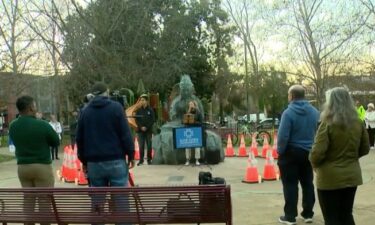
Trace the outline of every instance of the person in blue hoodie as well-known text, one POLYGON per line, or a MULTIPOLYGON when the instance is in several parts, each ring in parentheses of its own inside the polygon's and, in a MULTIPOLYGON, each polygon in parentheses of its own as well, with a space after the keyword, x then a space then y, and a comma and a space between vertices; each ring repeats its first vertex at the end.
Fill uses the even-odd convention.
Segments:
MULTIPOLYGON (((95 96, 82 111, 78 121, 76 137, 78 156, 87 171, 88 180, 91 187, 104 187, 108 186, 115 187, 124 187, 128 186, 129 169, 134 167, 134 145, 132 135, 121 104, 117 102, 110 100, 107 86, 102 82, 96 82, 92 89, 92 93, 95 96)), ((101 195, 99 196, 93 196, 93 207, 105 203, 105 196, 101 195)), ((127 201, 126 197, 117 197, 114 204, 125 205, 127 201)))
POLYGON ((296 224, 298 196, 298 183, 300 183, 302 188, 302 204, 303 210, 301 214, 302 219, 307 223, 312 223, 312 219, 314 214, 313 209, 315 202, 315 198, 313 180, 313 170, 308 158, 313 144, 319 121, 319 113, 305 98, 305 90, 303 86, 299 85, 292 85, 288 91, 288 97, 289 105, 282 115, 278 132, 277 143, 277 150, 279 155, 278 164, 280 171, 283 188, 284 198, 285 202, 284 207, 284 215, 279 218, 280 223, 291 225, 296 224))

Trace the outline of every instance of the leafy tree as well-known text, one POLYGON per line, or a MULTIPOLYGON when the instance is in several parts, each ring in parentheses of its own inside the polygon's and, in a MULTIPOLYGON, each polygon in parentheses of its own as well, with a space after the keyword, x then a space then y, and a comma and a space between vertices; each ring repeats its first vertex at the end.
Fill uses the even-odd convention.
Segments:
POLYGON ((273 68, 270 68, 270 70, 261 70, 260 75, 262 79, 262 85, 261 90, 259 94, 261 100, 259 105, 266 108, 268 113, 268 117, 278 117, 280 113, 284 110, 288 103, 287 93, 289 86, 287 79, 287 75, 285 72, 277 71, 273 68))
POLYGON ((99 0, 89 4, 84 10, 75 4, 77 13, 67 18, 64 57, 71 67, 71 75, 68 81, 71 85, 70 92, 76 92, 77 97, 86 92, 94 80, 104 80, 113 88, 127 87, 136 90, 140 78, 148 91, 164 93, 179 81, 181 74, 189 74, 194 82, 197 94, 201 96, 209 96, 215 88, 217 61, 218 56, 224 58, 224 48, 229 48, 231 30, 225 28, 227 23, 226 14, 220 7, 220 0, 207 1, 155 0, 151 1, 147 0, 112 1, 99 0), (221 49, 220 55, 214 53, 221 49))

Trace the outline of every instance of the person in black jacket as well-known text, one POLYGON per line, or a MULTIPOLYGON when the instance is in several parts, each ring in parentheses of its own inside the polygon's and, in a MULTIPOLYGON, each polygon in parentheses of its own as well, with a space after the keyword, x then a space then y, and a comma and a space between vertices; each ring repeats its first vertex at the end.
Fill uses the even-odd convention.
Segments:
POLYGON ((148 101, 148 97, 146 94, 142 94, 140 98, 141 106, 136 112, 136 122, 138 129, 138 133, 140 152, 140 159, 137 165, 142 165, 144 161, 144 152, 145 144, 147 144, 147 160, 148 164, 152 164, 152 141, 151 143, 152 135, 152 129, 155 119, 155 115, 153 109, 149 106, 148 101))
POLYGON ((78 125, 76 135, 76 141, 78 153, 78 157, 84 166, 85 171, 87 167, 87 174, 90 181, 90 186, 96 187, 109 186, 128 186, 129 169, 134 166, 134 145, 130 129, 123 110, 123 107, 118 103, 109 99, 109 93, 106 84, 98 82, 93 85, 93 93, 95 97, 91 100, 82 112, 78 120, 78 125))

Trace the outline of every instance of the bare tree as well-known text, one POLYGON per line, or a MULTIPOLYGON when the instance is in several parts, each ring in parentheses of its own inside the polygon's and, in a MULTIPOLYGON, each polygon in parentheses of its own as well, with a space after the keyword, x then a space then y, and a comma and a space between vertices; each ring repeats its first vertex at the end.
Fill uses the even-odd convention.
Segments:
POLYGON ((366 52, 365 57, 359 57, 358 60, 361 63, 365 65, 365 70, 370 71, 371 74, 374 74, 375 68, 375 58, 373 54, 375 50, 374 45, 375 41, 375 37, 374 33, 375 29, 375 4, 373 0, 360 0, 360 1, 366 10, 369 15, 369 19, 366 21, 365 25, 367 29, 368 33, 363 37, 364 41, 364 47, 365 45, 367 51, 366 52))
POLYGON ((316 100, 317 98, 319 106, 323 99, 323 95, 326 88, 325 82, 327 77, 336 74, 354 54, 356 49, 355 39, 360 33, 368 16, 362 14, 355 3, 346 1, 340 4, 327 1, 319 0, 307 1, 301 0, 295 1, 287 1, 287 10, 292 12, 293 18, 289 25, 297 32, 292 32, 287 41, 294 39, 299 43, 297 48, 296 63, 305 66, 301 71, 301 75, 312 82, 315 90, 316 100))
MULTIPOLYGON (((27 24, 30 28, 38 37, 43 44, 47 52, 46 61, 46 70, 42 73, 53 76, 53 82, 50 83, 51 96, 53 100, 51 103, 52 112, 61 115, 61 108, 59 103, 62 95, 61 90, 63 90, 60 84, 59 75, 63 75, 65 70, 70 69, 69 65, 62 58, 62 54, 64 45, 65 23, 64 18, 68 15, 70 8, 69 1, 61 1, 55 2, 55 0, 48 0, 36 1, 32 0, 28 1, 24 0, 25 12, 22 16, 22 21, 27 24)), ((47 93, 38 93, 42 95, 47 93)))
POLYGON ((259 61, 260 57, 261 42, 257 36, 260 32, 256 30, 259 25, 262 18, 262 14, 258 13, 262 10, 256 10, 261 8, 262 4, 253 1, 243 0, 236 1, 226 0, 226 7, 229 14, 232 20, 239 31, 238 36, 243 42, 244 50, 245 79, 244 80, 245 84, 246 96, 247 114, 250 114, 250 99, 249 92, 251 83, 252 95, 256 103, 256 111, 259 111, 258 99, 259 97, 259 90, 261 87, 261 81, 259 71, 260 65, 259 61), (251 70, 251 78, 250 76, 250 72, 248 68, 249 63, 251 70), (247 60, 249 56, 250 60, 247 60))
POLYGON ((22 8, 18 0, 6 1, 8 0, 0 0, 0 18, 2 18, 0 24, 0 40, 7 52, 3 52, 2 57, 5 62, 3 66, 5 70, 12 72, 12 76, 2 87, 4 90, 5 98, 8 104, 8 109, 11 119, 15 114, 15 102, 16 96, 20 94, 28 85, 28 79, 20 79, 16 78, 27 72, 30 66, 29 62, 34 58, 38 56, 38 49, 33 49, 36 39, 35 35, 32 34, 28 28, 20 19, 20 15, 22 12, 22 8))

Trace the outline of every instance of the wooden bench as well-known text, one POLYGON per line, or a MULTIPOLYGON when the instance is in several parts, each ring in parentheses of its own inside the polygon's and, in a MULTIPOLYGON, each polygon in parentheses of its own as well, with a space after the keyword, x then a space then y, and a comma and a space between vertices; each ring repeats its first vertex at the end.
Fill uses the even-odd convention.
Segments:
POLYGON ((108 223, 112 224, 117 223, 142 224, 170 224, 174 223, 184 224, 217 223, 224 223, 228 225, 232 225, 232 214, 230 186, 226 185, 201 185, 197 186, 171 186, 149 187, 113 188, 0 188, 0 222, 4 224, 11 223, 25 223, 29 222, 40 223, 75 224, 108 223))

